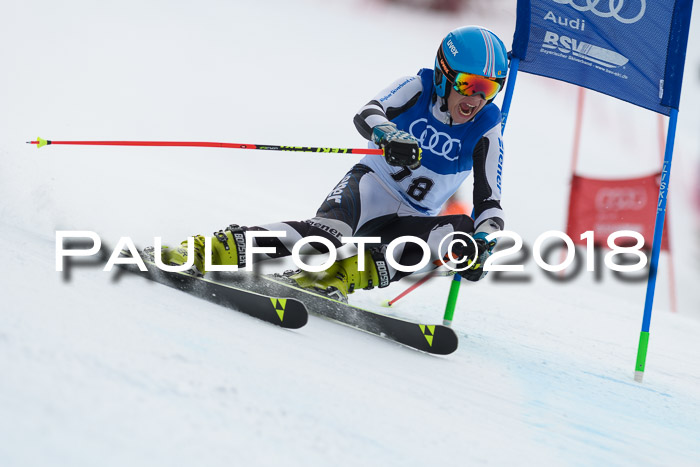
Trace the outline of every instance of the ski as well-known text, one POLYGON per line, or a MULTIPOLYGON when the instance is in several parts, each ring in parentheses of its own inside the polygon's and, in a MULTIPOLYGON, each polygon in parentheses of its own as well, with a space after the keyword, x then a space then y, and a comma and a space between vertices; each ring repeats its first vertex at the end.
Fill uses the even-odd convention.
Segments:
POLYGON ((141 254, 148 271, 140 271, 135 264, 121 265, 126 270, 151 280, 285 328, 297 329, 308 323, 308 312, 426 353, 444 355, 452 354, 458 348, 458 339, 452 328, 439 324, 422 324, 360 308, 291 284, 284 277, 276 276, 256 275, 242 272, 211 274, 219 280, 198 277, 179 272, 166 272, 159 269, 147 256, 141 254))
POLYGON ((140 271, 135 264, 121 265, 124 269, 153 281, 185 292, 194 296, 288 329, 299 329, 308 322, 308 313, 305 305, 300 301, 290 297, 280 289, 281 295, 274 294, 268 295, 227 284, 221 283, 179 272, 166 272, 159 269, 146 258, 142 258, 149 271, 140 271))
POLYGON ((286 282, 285 278, 277 276, 254 275, 237 273, 227 275, 222 279, 244 289, 268 295, 288 296, 298 300, 306 305, 309 312, 369 333, 427 353, 445 355, 453 353, 458 348, 458 337, 452 329, 444 325, 422 324, 383 314, 350 305, 296 286, 286 282))

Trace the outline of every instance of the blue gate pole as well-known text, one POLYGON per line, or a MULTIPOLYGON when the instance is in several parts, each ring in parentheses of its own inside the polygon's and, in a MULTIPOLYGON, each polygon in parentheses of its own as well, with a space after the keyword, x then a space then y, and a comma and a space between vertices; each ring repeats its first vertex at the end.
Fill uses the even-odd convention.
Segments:
POLYGON ((510 107, 519 66, 519 58, 512 58, 510 65, 508 81, 506 87, 504 99, 502 107, 502 134, 505 130, 506 123, 508 116, 510 107))
MULTIPOLYGON (((511 58, 509 68, 509 72, 502 109, 502 133, 504 132, 507 118, 510 107, 519 65, 519 58, 511 58)), ((458 272, 453 278, 448 296, 448 298, 443 320, 444 325, 450 326, 452 322, 458 296, 461 283, 461 277, 458 272)), ((472 211, 472 218, 474 217, 472 211)))
POLYGON ((645 368, 650 328, 659 257, 664 225, 668 192, 670 181, 670 175, 676 129, 678 110, 671 108, 666 145, 658 199, 652 247, 650 268, 647 286, 643 319, 638 348, 634 380, 642 383, 645 368))

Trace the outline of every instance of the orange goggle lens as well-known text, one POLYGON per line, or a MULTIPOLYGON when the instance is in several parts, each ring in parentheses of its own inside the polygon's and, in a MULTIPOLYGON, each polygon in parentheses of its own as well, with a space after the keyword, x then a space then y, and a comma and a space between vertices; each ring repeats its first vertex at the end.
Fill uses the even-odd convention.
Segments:
POLYGON ((458 73, 454 82, 455 83, 453 87, 459 94, 466 96, 471 96, 475 94, 482 94, 485 100, 490 100, 495 97, 501 88, 501 84, 493 79, 488 78, 483 76, 466 73, 458 73))

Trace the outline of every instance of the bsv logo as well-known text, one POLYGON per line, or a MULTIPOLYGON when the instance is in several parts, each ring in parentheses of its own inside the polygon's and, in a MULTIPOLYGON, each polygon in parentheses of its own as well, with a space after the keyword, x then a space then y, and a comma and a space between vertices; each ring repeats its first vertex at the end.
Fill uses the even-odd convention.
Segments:
POLYGON ((461 143, 459 139, 453 138, 446 133, 437 131, 435 128, 428 124, 426 117, 413 121, 409 127, 409 133, 417 139, 422 149, 426 151, 430 151, 439 156, 443 157, 449 161, 455 161, 459 155, 458 153, 461 148, 461 143), (456 145, 457 151, 453 151, 456 145), (453 157, 449 156, 453 153, 453 157))
MULTIPOLYGON (((583 12, 589 11, 597 16, 605 18, 611 17, 624 24, 629 24, 636 23, 644 16, 646 8, 646 0, 630 0, 633 2, 639 2, 639 11, 635 16, 629 15, 625 18, 621 12, 625 5, 625 0, 608 0, 608 8, 605 12, 605 8, 597 9, 602 0, 584 0, 585 5, 576 4, 582 0, 552 0, 556 3, 565 5, 569 5, 578 11, 583 12)), ((630 8, 625 9, 625 14, 629 13, 630 8)))
POLYGON ((609 68, 613 68, 625 65, 629 59, 614 51, 597 46, 566 36, 555 33, 550 31, 546 31, 544 40, 542 47, 546 49, 557 50, 562 53, 569 54, 582 58, 609 68))

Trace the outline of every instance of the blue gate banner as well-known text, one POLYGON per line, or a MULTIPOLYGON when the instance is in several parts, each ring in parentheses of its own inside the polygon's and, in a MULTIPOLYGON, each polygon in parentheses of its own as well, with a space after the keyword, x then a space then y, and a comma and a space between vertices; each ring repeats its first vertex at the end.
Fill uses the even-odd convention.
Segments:
POLYGON ((511 55, 520 60, 519 70, 571 83, 609 95, 668 116, 672 107, 678 110, 692 5, 691 0, 518 0, 516 27, 511 55))

